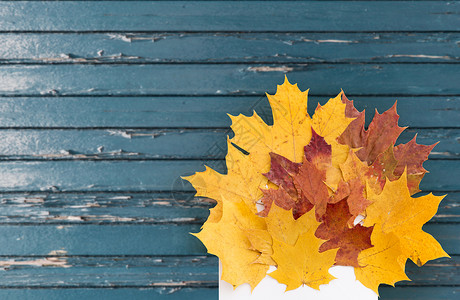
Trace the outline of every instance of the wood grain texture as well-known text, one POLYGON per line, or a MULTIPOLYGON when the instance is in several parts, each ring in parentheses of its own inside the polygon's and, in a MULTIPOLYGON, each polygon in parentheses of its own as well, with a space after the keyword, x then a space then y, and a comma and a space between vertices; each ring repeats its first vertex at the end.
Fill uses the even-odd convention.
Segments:
POLYGON ((89 96, 102 95, 245 95, 256 94, 262 96, 265 92, 274 93, 277 84, 282 84, 286 72, 292 82, 298 82, 303 91, 308 88, 305 84, 309 84, 311 88, 310 92, 317 95, 338 94, 341 89, 351 95, 460 95, 460 88, 457 82, 458 66, 454 64, 349 64, 345 65, 329 64, 302 64, 281 66, 277 65, 259 65, 228 64, 222 65, 173 64, 169 65, 32 65, 7 65, 0 68, 0 95, 85 95, 89 96), (328 80, 318 80, 321 78, 328 78, 328 80))
MULTIPOLYGON (((81 192, 71 193, 18 193, 0 194, 1 203, 0 212, 0 224, 50 224, 66 225, 77 224, 114 224, 118 225, 131 224, 151 224, 155 225, 168 224, 203 224, 209 214, 209 209, 216 204, 213 200, 198 197, 194 198, 192 192, 170 192, 157 193, 85 193, 81 192)), ((450 202, 457 203, 456 197, 450 202)))
POLYGON ((250 63, 345 63, 356 62, 367 63, 383 62, 387 63, 402 62, 413 62, 422 63, 427 62, 458 63, 460 59, 460 49, 457 45, 460 36, 458 32, 444 33, 419 33, 409 32, 399 33, 395 32, 387 33, 228 33, 224 32, 210 33, 203 32, 199 33, 184 32, 178 33, 163 32, 153 33, 135 33, 113 32, 109 33, 0 33, 0 64, 96 64, 133 63, 140 64, 149 63, 153 64, 164 63, 241 63, 245 62, 250 63))
POLYGON ((97 287, 153 287, 167 289, 192 287, 213 288, 217 287, 217 258, 208 256, 93 256, 89 257, 83 256, 50 255, 52 256, 17 257, 13 258, 7 257, 0 257, 0 266, 5 271, 0 287, 39 287, 43 288, 62 287, 84 288, 97 287))
MULTIPOLYGON (((0 212, 0 224, 6 225, 10 224, 17 225, 26 224, 30 225, 49 224, 65 225, 112 224, 120 225, 141 224, 159 225, 164 224, 202 224, 208 217, 209 211, 215 204, 214 200, 194 196, 194 192, 186 192, 172 191, 170 192, 134 193, 126 192, 119 192, 115 193, 105 192, 96 193, 92 192, 37 192, 0 194, 1 205, 0 212)), ((449 192, 440 205, 437 213, 429 223, 452 223, 460 221, 460 192, 449 192)), ((436 191, 435 195, 441 195, 446 193, 436 191)), ((416 196, 424 195, 427 191, 416 196)))
POLYGON ((188 299, 192 300, 213 299, 218 299, 218 288, 166 288, 162 287, 124 288, 112 287, 114 288, 60 288, 42 289, 20 288, 15 289, 11 288, 0 289, 0 297, 7 299, 36 299, 59 300, 65 299, 68 300, 95 299, 126 300, 127 299, 146 300, 159 299, 177 300, 188 299))
MULTIPOLYGON (((84 128, 91 129, 100 128, 119 129, 142 128, 228 128, 231 123, 227 113, 234 115, 242 114, 251 115, 254 110, 271 124, 271 111, 265 96, 258 96, 168 97, 133 97, 0 97, 0 128, 84 128)), ((390 108, 397 99, 401 125, 420 128, 432 128, 459 127, 460 109, 460 97, 444 96, 429 97, 425 96, 359 96, 351 95, 350 98, 355 100, 354 104, 360 111, 366 108, 366 115, 367 125, 372 119, 375 109, 382 112, 390 108)), ((324 104, 331 97, 336 96, 332 94, 328 96, 309 96, 309 104, 308 113, 312 115, 318 103, 324 104)), ((303 89, 316 87, 305 83, 303 89)))
POLYGON ((458 30, 458 13, 459 7, 456 2, 442 1, 414 2, 410 1, 386 2, 371 1, 363 3, 351 1, 274 2, 267 5, 267 2, 203 2, 197 1, 179 2, 171 1, 149 2, 79 2, 75 1, 63 2, 19 2, 7 1, 0 4, 0 29, 5 31, 172 31, 301 31, 441 31, 458 30))

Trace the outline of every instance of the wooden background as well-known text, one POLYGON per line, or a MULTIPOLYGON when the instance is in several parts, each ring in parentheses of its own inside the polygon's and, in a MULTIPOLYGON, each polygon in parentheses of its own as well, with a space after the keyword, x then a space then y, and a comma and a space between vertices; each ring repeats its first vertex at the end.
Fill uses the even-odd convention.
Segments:
POLYGON ((310 114, 318 101, 323 103, 343 89, 359 109, 367 108, 367 119, 372 118, 374 106, 381 112, 398 100, 401 126, 410 126, 399 140, 405 143, 418 131, 418 142, 428 144, 440 141, 425 166, 429 171, 422 183, 422 189, 440 194, 448 193, 437 214, 424 228, 438 239, 452 258, 433 261, 420 268, 408 262, 407 273, 414 281, 380 288, 382 299, 457 299, 460 292, 460 207, 460 3, 455 1, 407 1, 201 2, 121 2, 105 1, 83 2, 4 2, 0 3, 0 264, 0 299, 217 299, 217 258, 208 255, 198 240, 188 234, 199 230, 212 204, 204 199, 193 199, 193 189, 178 176, 202 170, 204 163, 224 172, 225 139, 230 122, 226 114, 250 113, 254 108, 267 119, 271 118, 264 92, 274 93, 285 74, 303 90, 310 88, 310 114))

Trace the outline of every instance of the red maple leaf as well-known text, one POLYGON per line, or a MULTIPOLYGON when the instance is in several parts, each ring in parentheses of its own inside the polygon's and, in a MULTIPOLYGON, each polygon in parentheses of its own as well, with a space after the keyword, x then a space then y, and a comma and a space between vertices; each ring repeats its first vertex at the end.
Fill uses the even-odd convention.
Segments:
POLYGON ((364 227, 359 224, 349 229, 348 222, 352 216, 349 210, 348 204, 346 198, 336 203, 328 203, 326 213, 323 218, 323 221, 317 229, 315 235, 319 238, 326 240, 320 247, 318 251, 322 252, 339 247, 336 257, 336 264, 339 265, 359 267, 357 258, 359 253, 363 250, 372 247, 370 238, 373 228, 374 227, 364 227))
POLYGON ((376 109, 374 118, 370 124, 368 130, 364 129, 365 118, 364 115, 364 111, 353 121, 349 125, 338 139, 339 143, 345 144, 352 148, 362 148, 355 153, 361 161, 365 161, 370 165, 374 162, 378 155, 383 152, 389 147, 394 144, 401 133, 407 127, 399 127, 398 122, 399 116, 396 111, 396 102, 390 109, 381 114, 380 115, 376 109))

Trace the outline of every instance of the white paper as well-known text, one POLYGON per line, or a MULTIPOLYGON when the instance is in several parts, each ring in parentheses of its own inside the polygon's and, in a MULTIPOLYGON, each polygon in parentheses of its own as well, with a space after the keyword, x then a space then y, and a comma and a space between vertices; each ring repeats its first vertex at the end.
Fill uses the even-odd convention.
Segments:
MULTIPOLYGON (((274 299, 279 300, 292 299, 303 299, 334 300, 338 299, 343 300, 378 300, 377 294, 370 289, 366 288, 363 284, 356 280, 353 267, 349 266, 335 266, 329 269, 329 273, 338 279, 331 280, 329 284, 320 286, 320 291, 314 289, 307 286, 302 286, 295 290, 285 292, 286 285, 278 283, 277 281, 269 276, 266 276, 251 293, 249 284, 244 284, 233 290, 232 285, 224 281, 220 280, 219 285, 219 300, 269 300, 274 299)), ((221 271, 222 267, 219 261, 219 278, 221 278, 221 271)), ((276 267, 271 267, 268 273, 274 271, 276 267)))

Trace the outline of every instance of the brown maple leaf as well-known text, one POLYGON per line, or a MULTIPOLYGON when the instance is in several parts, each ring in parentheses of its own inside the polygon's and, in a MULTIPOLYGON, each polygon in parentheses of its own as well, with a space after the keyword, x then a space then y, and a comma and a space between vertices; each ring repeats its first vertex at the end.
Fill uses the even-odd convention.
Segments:
POLYGON ((349 118, 356 118, 360 116, 360 115, 364 115, 364 110, 363 112, 359 112, 354 106, 353 100, 349 100, 346 96, 342 89, 342 93, 341 97, 342 103, 346 104, 345 112, 345 116, 349 118))
POLYGON ((394 148, 394 154, 397 164, 394 171, 394 175, 398 178, 403 174, 405 168, 407 168, 408 186, 411 194, 415 194, 415 193, 420 191, 419 186, 420 182, 427 171, 423 168, 423 162, 427 160, 429 155, 432 150, 437 144, 429 145, 421 145, 416 143, 416 139, 417 135, 415 135, 413 139, 407 143, 399 145, 394 148))
POLYGON ((266 217, 271 209, 273 203, 282 208, 286 210, 292 210, 293 215, 294 219, 297 219, 307 212, 313 208, 313 204, 311 204, 302 194, 298 197, 292 198, 281 185, 278 189, 261 189, 264 195, 261 199, 262 204, 264 205, 264 209, 258 213, 259 216, 266 217))
POLYGON ((360 178, 353 178, 347 182, 343 181, 339 183, 337 191, 333 194, 328 202, 332 204, 337 203, 342 200, 345 199, 348 205, 348 211, 351 215, 347 223, 349 227, 353 227, 354 220, 360 215, 364 213, 365 209, 372 203, 364 197, 365 187, 360 178))
POLYGON ((374 162, 378 155, 386 150, 392 145, 394 145, 401 132, 405 130, 406 127, 399 127, 398 122, 399 116, 396 111, 396 101, 395 104, 388 110, 381 114, 380 115, 376 109, 374 118, 370 124, 367 132, 364 128, 365 119, 364 114, 364 110, 352 123, 342 134, 337 140, 341 143, 349 146, 352 148, 362 148, 356 152, 356 153, 360 160, 365 161, 370 165, 374 162))
POLYGON ((423 167, 423 162, 427 160, 429 154, 436 144, 430 145, 421 145, 416 143, 416 135, 408 144, 403 144, 393 147, 400 134, 406 127, 399 127, 398 122, 399 116, 396 112, 396 103, 388 110, 380 115, 376 110, 375 116, 370 124, 367 131, 364 129, 365 119, 364 111, 358 112, 353 105, 353 101, 348 100, 344 94, 342 94, 342 102, 346 104, 346 108, 345 112, 348 117, 357 117, 349 125, 338 139, 338 142, 357 150, 356 154, 360 160, 365 162, 372 168, 368 174, 373 176, 375 181, 382 189, 385 182, 385 177, 391 180, 397 180, 401 175, 407 166, 407 171, 408 187, 412 195, 419 192, 419 184, 424 175, 427 171, 423 167))
POLYGON ((272 152, 270 152, 271 166, 270 171, 263 174, 267 178, 276 185, 284 187, 288 194, 295 198, 297 197, 297 192, 293 182, 292 175, 298 173, 301 164, 293 162, 286 158, 282 156, 272 152))
POLYGON ((372 247, 371 240, 370 239, 373 227, 364 227, 359 224, 349 229, 348 222, 352 215, 349 211, 348 203, 346 199, 343 199, 336 203, 331 203, 327 204, 327 210, 322 223, 318 228, 315 234, 318 238, 328 240, 320 246, 319 251, 322 252, 339 247, 336 257, 336 264, 339 265, 359 267, 358 260, 358 254, 363 250, 372 247))
POLYGON ((331 158, 332 150, 331 146, 326 142, 324 138, 319 135, 312 129, 312 136, 310 141, 308 145, 304 147, 305 158, 311 163, 315 165, 319 170, 325 170, 330 167, 331 163, 331 158))
POLYGON ((298 191, 311 203, 315 206, 315 211, 317 220, 320 221, 325 213, 326 211, 326 207, 329 197, 329 195, 326 184, 324 183, 326 179, 326 170, 319 170, 316 166, 305 159, 302 164, 300 168, 298 173, 293 177, 294 183, 298 191))
POLYGON ((322 136, 318 135, 312 128, 312 137, 308 145, 304 147, 305 156, 302 163, 295 163, 280 155, 274 153, 270 153, 270 157, 272 158, 270 171, 265 175, 270 181, 279 186, 279 190, 267 190, 263 191, 264 195, 261 201, 264 205, 264 209, 258 214, 262 216, 267 216, 273 202, 279 206, 287 210, 292 209, 295 220, 314 207, 318 221, 320 221, 325 213, 327 203, 335 203, 346 197, 352 211, 349 224, 352 224, 355 217, 364 211, 364 210, 370 203, 363 197, 364 187, 360 180, 354 180, 350 184, 340 181, 337 190, 332 189, 333 195, 329 195, 327 183, 326 185, 327 170, 332 169, 331 160, 332 149, 322 136), (340 195, 341 198, 336 198, 340 195))
POLYGON ((366 173, 367 177, 380 187, 380 190, 382 190, 385 184, 387 178, 392 181, 397 179, 400 177, 394 175, 394 171, 398 163, 394 155, 393 149, 393 145, 390 145, 387 150, 379 154, 375 160, 369 167, 368 171, 366 173))

